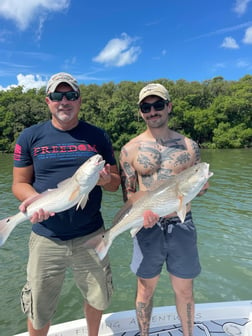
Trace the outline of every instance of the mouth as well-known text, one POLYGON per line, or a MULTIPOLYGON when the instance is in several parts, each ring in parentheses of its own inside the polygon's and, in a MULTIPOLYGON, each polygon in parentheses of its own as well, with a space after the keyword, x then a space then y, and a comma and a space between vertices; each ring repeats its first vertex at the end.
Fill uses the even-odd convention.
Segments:
POLYGON ((152 119, 156 120, 156 119, 160 118, 160 115, 156 114, 154 115, 152 115, 147 118, 147 120, 152 120, 152 119))
POLYGON ((57 111, 64 113, 70 113, 72 111, 71 107, 63 107, 61 108, 57 111))
POLYGON ((96 159, 96 165, 98 165, 105 164, 105 160, 103 160, 103 157, 101 155, 97 154, 96 159))

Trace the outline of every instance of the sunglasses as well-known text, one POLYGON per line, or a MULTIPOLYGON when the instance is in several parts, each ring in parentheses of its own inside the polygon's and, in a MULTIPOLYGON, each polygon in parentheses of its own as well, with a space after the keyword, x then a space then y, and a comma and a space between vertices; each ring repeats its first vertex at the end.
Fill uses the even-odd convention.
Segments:
POLYGON ((48 94, 48 97, 53 101, 58 101, 58 102, 62 100, 64 96, 65 96, 68 101, 74 101, 78 99, 80 95, 79 92, 73 91, 70 91, 66 92, 53 92, 48 94))
POLYGON ((159 100, 153 103, 143 103, 139 106, 142 113, 149 113, 151 111, 151 107, 152 107, 156 110, 154 111, 162 111, 165 107, 165 105, 168 105, 169 101, 167 100, 159 100))

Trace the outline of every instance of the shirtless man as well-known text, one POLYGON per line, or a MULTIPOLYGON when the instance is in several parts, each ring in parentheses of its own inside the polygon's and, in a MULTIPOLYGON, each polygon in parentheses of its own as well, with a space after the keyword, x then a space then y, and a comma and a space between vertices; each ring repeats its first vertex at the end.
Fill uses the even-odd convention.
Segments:
MULTIPOLYGON (((137 277, 136 312, 140 331, 142 336, 148 335, 152 308, 152 300, 164 262, 169 274, 175 297, 177 311, 182 325, 184 336, 189 336, 193 335, 194 313, 193 280, 199 273, 201 269, 198 255, 196 230, 193 223, 190 204, 188 204, 186 218, 183 225, 175 213, 163 218, 150 211, 144 218, 144 227, 135 235, 131 269, 137 277)), ((139 112, 147 127, 144 132, 127 143, 122 149, 120 155, 120 164, 123 196, 125 201, 138 190, 149 190, 159 180, 163 180, 170 176, 175 175, 188 168, 200 162, 200 153, 198 145, 192 140, 168 128, 169 115, 172 109, 169 93, 162 84, 152 83, 144 87, 139 93, 139 112)), ((204 193, 208 187, 208 182, 203 188, 200 194, 204 193)))

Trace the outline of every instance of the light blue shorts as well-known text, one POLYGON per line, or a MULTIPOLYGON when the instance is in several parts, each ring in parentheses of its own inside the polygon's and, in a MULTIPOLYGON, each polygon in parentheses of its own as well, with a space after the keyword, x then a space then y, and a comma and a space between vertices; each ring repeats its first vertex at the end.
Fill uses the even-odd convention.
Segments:
POLYGON ((142 228, 134 238, 133 245, 133 255, 131 265, 131 270, 139 277, 149 279, 154 277, 160 274, 164 263, 166 264, 167 271, 174 276, 185 279, 190 279, 194 278, 200 273, 201 269, 198 252, 197 243, 197 236, 196 229, 193 223, 191 212, 188 212, 183 225, 178 217, 166 218, 160 218, 158 223, 149 229, 142 228))

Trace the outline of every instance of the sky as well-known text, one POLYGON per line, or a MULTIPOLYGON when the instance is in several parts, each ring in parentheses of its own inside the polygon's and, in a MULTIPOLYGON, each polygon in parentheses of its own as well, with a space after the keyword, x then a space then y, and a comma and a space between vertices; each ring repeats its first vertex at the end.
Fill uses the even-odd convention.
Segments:
POLYGON ((252 0, 158 0, 152 1, 144 0, 91 0, 0 0, 0 90, 6 90, 22 84, 24 91, 44 86, 52 74, 59 72, 67 72, 75 76, 80 84, 101 84, 110 82, 119 83, 123 81, 140 81, 149 82, 164 78, 174 81, 181 79, 201 82, 221 75, 225 80, 238 80, 244 76, 252 73, 252 0))

